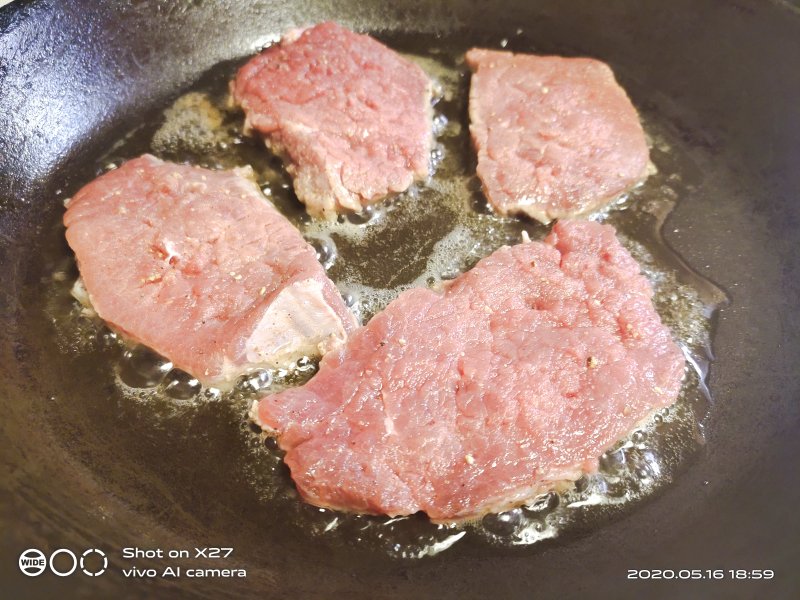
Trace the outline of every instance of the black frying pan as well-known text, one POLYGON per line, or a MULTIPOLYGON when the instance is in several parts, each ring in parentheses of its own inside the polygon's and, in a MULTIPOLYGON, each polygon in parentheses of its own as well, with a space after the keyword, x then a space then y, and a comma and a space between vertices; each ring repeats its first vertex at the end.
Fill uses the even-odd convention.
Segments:
MULTIPOLYGON (((0 579, 3 598, 176 596, 305 598, 445 598, 622 597, 793 598, 800 592, 798 561, 800 482, 798 478, 798 328, 800 213, 800 11, 794 3, 746 0, 603 1, 393 2, 146 2, 15 2, 0 10, 0 362, 1 529, 0 579), (596 56, 614 65, 637 105, 658 114, 694 161, 696 182, 680 199, 664 230, 668 242, 697 270, 726 289, 732 302, 719 315, 713 342, 717 357, 709 381, 715 398, 706 421, 706 446, 670 486, 622 518, 516 551, 467 542, 430 559, 407 562, 360 550, 356 544, 332 549, 294 530, 277 527, 245 533, 248 514, 238 505, 226 508, 226 497, 238 498, 234 490, 204 488, 205 463, 188 456, 166 487, 159 492, 118 444, 114 429, 97 432, 81 421, 64 423, 56 407, 88 404, 98 411, 123 411, 119 405, 101 402, 112 392, 58 352, 38 294, 52 267, 47 254, 60 234, 61 197, 94 176, 94 165, 111 144, 220 63, 249 55, 272 34, 291 26, 330 18, 372 32, 453 32, 477 43, 493 43, 522 27, 518 47, 596 56), (103 548, 117 566, 121 547, 158 548, 233 545, 249 576, 243 580, 128 581, 119 575, 26 578, 18 571, 17 558, 26 548, 103 548), (774 569, 770 583, 742 580, 633 582, 626 580, 628 569, 774 569)), ((143 439, 139 460, 157 462, 163 445, 143 439)), ((216 422, 211 412, 191 425, 200 432, 216 422)))

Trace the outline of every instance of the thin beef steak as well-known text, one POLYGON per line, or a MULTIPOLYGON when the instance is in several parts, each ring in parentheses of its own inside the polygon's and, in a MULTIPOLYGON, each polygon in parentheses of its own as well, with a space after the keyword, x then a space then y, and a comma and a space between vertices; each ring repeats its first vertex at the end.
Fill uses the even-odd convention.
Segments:
POLYGON ((75 253, 83 282, 95 312, 113 328, 158 352, 205 383, 226 387, 239 375, 254 367, 282 365, 305 355, 319 355, 342 344, 356 324, 332 282, 299 232, 265 199, 256 185, 239 172, 210 170, 165 162, 146 154, 128 162, 86 185, 70 200, 64 219, 67 240, 75 253))
POLYGON ((300 493, 311 504, 349 511, 404 516, 421 510, 437 521, 465 520, 513 507, 562 482, 596 470, 599 456, 657 409, 673 404, 680 389, 685 359, 652 306, 652 289, 634 260, 620 244, 612 227, 590 222, 558 222, 547 240, 502 248, 453 281, 442 294, 423 288, 407 291, 352 336, 343 348, 324 356, 318 374, 306 385, 264 397, 253 406, 252 417, 266 430, 276 433, 300 493))
POLYGON ((592 59, 526 55, 507 52, 474 49, 467 52, 466 59, 473 72, 469 99, 470 129, 478 157, 477 172, 489 202, 500 215, 523 213, 544 223, 554 219, 579 215, 601 208, 646 178, 649 158, 645 136, 636 111, 607 64, 592 59))
POLYGON ((333 219, 342 210, 356 211, 392 193, 405 191, 414 181, 428 177, 432 137, 431 82, 420 67, 368 36, 354 33, 334 23, 328 22, 287 34, 280 43, 265 50, 241 68, 231 86, 233 99, 246 111, 246 129, 255 129, 264 136, 268 146, 286 158, 288 170, 293 177, 296 194, 312 216, 333 219))

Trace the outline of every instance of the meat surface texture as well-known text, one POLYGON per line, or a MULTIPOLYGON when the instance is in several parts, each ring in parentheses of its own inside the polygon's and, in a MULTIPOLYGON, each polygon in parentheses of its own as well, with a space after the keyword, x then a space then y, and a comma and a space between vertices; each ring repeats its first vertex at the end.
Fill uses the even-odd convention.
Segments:
POLYGON ((527 55, 473 48, 467 53, 466 60, 473 72, 469 100, 470 130, 478 156, 477 172, 490 203, 500 215, 523 213, 541 222, 584 214, 604 206, 646 178, 649 161, 648 147, 636 110, 606 64, 593 59, 527 55))
POLYGON ((254 182, 245 177, 249 170, 217 171, 165 162, 146 154, 127 163, 87 184, 70 200, 64 219, 67 241, 76 254, 79 269, 92 306, 100 317, 132 340, 148 346, 205 383, 224 387, 242 373, 254 367, 283 365, 305 355, 319 355, 342 344, 356 324, 332 282, 299 232, 266 200, 254 182))
POLYGON ((291 32, 278 44, 268 48, 241 67, 232 85, 233 100, 245 110, 247 129, 254 129, 264 135, 268 146, 287 159, 287 169, 294 179, 294 190, 312 216, 333 219, 341 210, 356 211, 392 193, 405 191, 414 181, 428 177, 432 136, 431 82, 420 67, 366 35, 357 34, 330 21, 307 29, 291 32))
POLYGON ((251 415, 264 429, 277 434, 292 476, 305 500, 320 507, 396 516, 423 511, 436 521, 461 521, 514 507, 559 484, 597 469, 599 456, 656 410, 674 403, 681 385, 685 359, 652 306, 652 290, 635 261, 619 243, 612 227, 590 222, 558 222, 545 242, 530 242, 499 250, 453 281, 442 294, 425 288, 407 291, 349 338, 347 345, 323 357, 318 374, 306 385, 266 396, 253 406, 251 415))

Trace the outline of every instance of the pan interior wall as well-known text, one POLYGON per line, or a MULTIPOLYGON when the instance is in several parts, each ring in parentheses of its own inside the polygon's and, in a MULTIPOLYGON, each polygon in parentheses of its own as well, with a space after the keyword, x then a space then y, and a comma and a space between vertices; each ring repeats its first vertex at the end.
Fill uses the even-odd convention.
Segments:
MULTIPOLYGON (((797 242, 800 120, 797 113, 800 21, 770 2, 680 2, 644 7, 634 2, 509 2, 501 11, 492 3, 345 3, 127 4, 121 7, 31 2, 0 9, 0 56, 13 56, 0 73, 0 189, 0 259, 4 284, 0 296, 0 398, 4 411, 0 432, 3 449, 3 553, 10 565, 26 547, 103 547, 113 551, 128 545, 232 544, 225 536, 234 522, 239 554, 252 570, 246 586, 217 589, 283 589, 310 594, 324 584, 331 593, 369 589, 386 598, 414 592, 524 594, 534 579, 542 593, 562 589, 559 582, 579 570, 611 571, 637 565, 629 556, 653 557, 653 523, 658 523, 660 560, 735 561, 737 549, 723 543, 734 526, 741 537, 783 539, 791 529, 799 485, 772 468, 797 457, 798 381, 791 374, 798 358, 798 273, 797 242), (135 148, 161 123, 163 109, 195 85, 214 85, 214 66, 246 57, 286 28, 332 17, 413 50, 415 36, 471 44, 576 55, 587 54, 609 61, 644 116, 650 132, 668 143, 684 180, 675 185, 675 208, 662 228, 666 242, 703 276, 726 290, 732 305, 722 310, 714 340, 717 357, 709 382, 716 402, 704 408, 705 443, 672 485, 624 519, 598 528, 589 523, 552 541, 519 552, 484 541, 462 541, 436 559, 409 565, 385 553, 366 552, 356 544, 320 544, 319 537, 299 535, 297 527, 262 515, 270 490, 247 485, 265 474, 241 464, 223 481, 195 468, 198 448, 211 465, 234 465, 243 447, 270 461, 273 456, 244 425, 236 404, 214 401, 181 408, 162 402, 134 402, 121 392, 113 368, 94 376, 91 362, 119 350, 100 333, 52 341, 60 326, 53 322, 55 272, 74 273, 59 225, 63 199, 93 176, 105 157, 135 148), (227 493, 238 499, 234 507, 207 500, 227 493), (131 131, 136 132, 115 150, 112 145, 131 131), (703 539, 687 551, 684 539, 703 539), (154 463, 163 469, 156 478, 149 469, 154 463), (224 442, 202 445, 204 436, 224 442), (741 514, 762 516, 742 522, 741 514)), ((77 581, 65 584, 93 591, 121 589, 119 580, 77 581)), ((769 567, 788 559, 777 544, 769 567)), ((297 511, 313 510, 292 499, 297 511)))

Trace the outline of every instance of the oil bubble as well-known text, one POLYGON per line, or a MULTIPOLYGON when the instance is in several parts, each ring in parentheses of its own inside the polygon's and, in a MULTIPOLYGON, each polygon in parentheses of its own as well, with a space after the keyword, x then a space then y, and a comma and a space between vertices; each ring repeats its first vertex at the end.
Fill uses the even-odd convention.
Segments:
POLYGON ((348 213, 345 217, 345 220, 350 223, 356 225, 364 225, 369 223, 375 219, 377 215, 377 212, 375 208, 371 206, 366 206, 359 212, 348 213))
POLYGON ((317 369, 317 362, 308 356, 304 356, 297 360, 295 364, 295 369, 301 373, 314 373, 317 369))
POLYGON ((166 374, 171 369, 173 364, 146 347, 139 346, 123 353, 122 359, 119 366, 119 376, 125 384, 133 388, 152 388, 158 386, 166 374))
POLYGON ((601 471, 612 474, 618 473, 626 468, 626 453, 620 448, 615 450, 607 452, 600 458, 600 467, 601 471))
POLYGON ((525 505, 524 510, 527 512, 540 518, 548 514, 554 510, 559 506, 559 495, 555 492, 549 492, 538 496, 531 502, 525 505))
POLYGON ((259 369, 248 374, 242 377, 237 386, 244 391, 249 392, 259 392, 269 387, 272 383, 272 375, 270 371, 263 369, 259 369))
POLYGON ((357 305, 358 301, 356 295, 351 292, 345 292, 341 294, 344 302, 347 307, 351 308, 357 305))
POLYGON ((500 513, 492 513, 485 515, 481 521, 481 526, 491 533, 500 536, 509 536, 513 534, 523 522, 524 518, 521 509, 512 509, 512 510, 500 513))
POLYGON ((633 470, 637 478, 641 480, 652 480, 658 477, 661 473, 661 469, 658 458, 652 450, 648 449, 643 449, 633 448, 628 451, 629 460, 631 461, 633 470))
POLYGON ((165 394, 171 398, 178 400, 187 400, 196 396, 201 391, 201 385, 198 380, 189 374, 178 369, 172 369, 164 378, 161 389, 165 394))
POLYGON ((313 237, 308 239, 309 244, 314 248, 318 260, 326 270, 330 269, 333 265, 337 256, 337 252, 335 242, 328 236, 324 237, 313 237))

